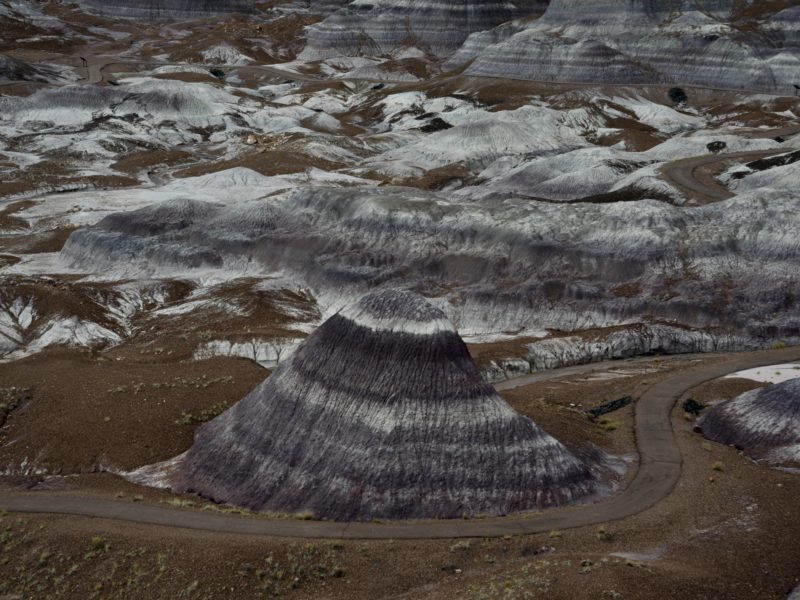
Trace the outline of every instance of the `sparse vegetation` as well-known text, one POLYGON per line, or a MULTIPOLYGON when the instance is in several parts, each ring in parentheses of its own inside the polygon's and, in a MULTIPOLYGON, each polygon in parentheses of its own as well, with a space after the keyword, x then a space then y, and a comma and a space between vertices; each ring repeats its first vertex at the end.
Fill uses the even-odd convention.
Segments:
MULTIPOLYGON (((202 573, 187 571, 174 563, 175 551, 113 543, 99 534, 84 540, 83 545, 60 544, 56 547, 45 543, 42 534, 46 524, 3 514, 0 518, 0 597, 41 598, 86 598, 91 600, 159 597, 212 599, 222 597, 220 586, 204 579, 202 573)), ((225 588, 226 597, 249 598, 258 597, 269 598, 282 596, 300 590, 301 596, 310 597, 314 592, 304 591, 312 585, 321 586, 346 577, 346 570, 343 564, 345 546, 339 542, 320 546, 313 544, 289 544, 284 555, 268 554, 262 562, 242 563, 228 574, 232 582, 239 581, 235 588, 225 588)))
POLYGON ((325 549, 319 547, 315 544, 306 544, 300 547, 292 546, 284 560, 276 558, 271 554, 265 558, 261 568, 245 563, 240 566, 238 573, 243 578, 256 580, 265 597, 278 597, 292 590, 298 590, 308 583, 315 581, 323 581, 330 578, 341 578, 345 577, 345 571, 339 563, 339 558, 342 547, 335 549, 332 545, 325 549))
POLYGON ((600 527, 597 532, 596 536, 598 540, 605 542, 610 542, 615 540, 616 536, 615 534, 604 527, 600 527))
POLYGON ((183 412, 181 418, 180 418, 174 422, 178 425, 188 425, 194 423, 204 423, 218 416, 228 409, 230 405, 226 402, 220 402, 212 406, 201 410, 197 415, 189 413, 183 412))
POLYGON ((471 545, 470 541, 460 541, 456 542, 450 546, 450 552, 465 552, 469 550, 471 545))
POLYGON ((609 433, 614 431, 618 429, 622 426, 621 422, 609 418, 609 417, 604 416, 599 418, 596 422, 597 428, 601 431, 605 433, 609 433))
POLYGON ((468 587, 468 599, 473 600, 523 600, 528 598, 545 597, 552 584, 551 568, 557 565, 549 560, 541 560, 532 564, 528 564, 517 570, 503 575, 492 577, 485 583, 468 587))

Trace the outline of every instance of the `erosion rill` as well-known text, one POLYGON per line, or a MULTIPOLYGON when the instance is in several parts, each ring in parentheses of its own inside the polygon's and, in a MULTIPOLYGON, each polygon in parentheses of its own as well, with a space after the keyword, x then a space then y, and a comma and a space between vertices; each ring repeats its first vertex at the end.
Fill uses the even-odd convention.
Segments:
POLYGON ((591 468, 525 416, 516 413, 480 376, 467 348, 443 312, 412 291, 384 290, 369 294, 326 321, 300 347, 292 357, 234 407, 198 430, 193 447, 174 460, 137 471, 132 478, 149 483, 162 476, 161 484, 258 511, 309 512, 319 519, 351 520, 460 517, 466 515, 496 515, 569 503, 593 493, 597 482, 591 468))

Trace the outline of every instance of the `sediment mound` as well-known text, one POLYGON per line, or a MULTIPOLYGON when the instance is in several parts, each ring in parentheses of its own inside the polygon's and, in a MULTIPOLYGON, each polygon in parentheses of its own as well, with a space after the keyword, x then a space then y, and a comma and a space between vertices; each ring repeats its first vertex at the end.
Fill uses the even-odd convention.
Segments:
POLYGON ((800 377, 768 387, 749 391, 735 398, 716 405, 698 421, 697 426, 704 436, 713 441, 735 446, 754 458, 761 459, 774 464, 800 464, 800 377))
POLYGON ((569 503, 593 493, 597 483, 590 467, 528 418, 517 413, 483 381, 463 342, 442 311, 418 295, 407 291, 385 290, 371 293, 326 321, 265 381, 231 409, 198 430, 193 447, 175 460, 134 472, 132 479, 153 484, 154 473, 167 473, 169 487, 259 511, 309 512, 319 519, 350 520, 460 517, 464 515, 496 515, 569 503))

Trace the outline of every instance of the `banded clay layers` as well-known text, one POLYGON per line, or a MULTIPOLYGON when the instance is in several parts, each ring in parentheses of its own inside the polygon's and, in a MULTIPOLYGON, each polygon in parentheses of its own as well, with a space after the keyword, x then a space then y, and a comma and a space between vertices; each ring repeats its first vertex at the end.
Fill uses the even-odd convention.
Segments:
POLYGON ((697 427, 705 437, 713 441, 737 447, 752 457, 772 464, 800 466, 800 377, 764 388, 752 390, 730 400, 717 404, 697 422, 697 427))
POLYGON ((438 55, 445 55, 456 50, 471 32, 489 29, 518 16, 521 12, 514 4, 501 0, 464 0, 453 2, 432 2, 428 0, 356 0, 319 23, 311 26, 307 31, 308 49, 303 55, 307 58, 347 55, 379 55, 404 46, 413 46, 427 50, 438 55))
POLYGON ((132 477, 151 484, 161 474, 172 489, 195 492, 214 500, 268 512, 309 512, 319 519, 350 520, 461 517, 465 515, 497 515, 570 503, 593 493, 597 484, 591 468, 529 419, 517 413, 483 381, 464 344, 443 313, 420 296, 407 291, 385 290, 371 293, 328 320, 311 335, 288 361, 229 411, 199 429, 193 447, 169 463, 143 468, 132 477))
POLYGON ((218 15, 236 13, 252 13, 255 9, 254 2, 250 0, 139 0, 131 1, 109 0, 80 0, 81 6, 91 12, 109 17, 154 20, 176 20, 202 18, 218 15))

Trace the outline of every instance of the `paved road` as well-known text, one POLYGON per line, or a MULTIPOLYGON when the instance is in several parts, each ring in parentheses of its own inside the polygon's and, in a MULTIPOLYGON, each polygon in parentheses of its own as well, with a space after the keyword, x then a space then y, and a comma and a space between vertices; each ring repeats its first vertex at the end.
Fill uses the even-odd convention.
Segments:
MULTIPOLYGON (((796 148, 782 148, 778 149, 721 154, 712 154, 682 159, 668 163, 662 167, 661 172, 663 178, 686 195, 704 204, 726 200, 735 195, 712 176, 701 172, 702 168, 735 160, 746 162, 790 152, 796 148)), ((794 129, 785 128, 787 132, 794 129)))
MULTIPOLYGON (((0 493, 0 508, 15 512, 63 514, 122 520, 130 522, 239 534, 312 538, 384 539, 426 539, 472 537, 491 537, 537 533, 605 523, 634 515, 648 509, 670 494, 681 476, 681 456, 672 427, 670 413, 675 403, 685 391, 703 382, 742 369, 800 360, 800 347, 731 355, 725 362, 699 365, 666 377, 645 391, 635 406, 635 430, 640 460, 635 478, 624 490, 598 503, 551 510, 533 515, 471 520, 448 520, 376 523, 344 523, 271 519, 218 514, 121 501, 39 492, 0 493)), ((580 367, 588 371, 600 365, 580 367)))

